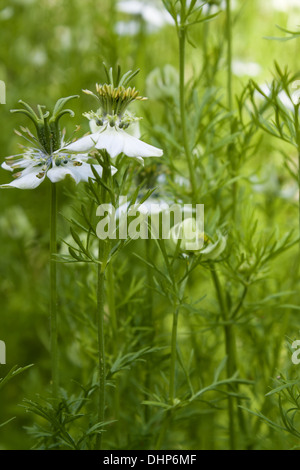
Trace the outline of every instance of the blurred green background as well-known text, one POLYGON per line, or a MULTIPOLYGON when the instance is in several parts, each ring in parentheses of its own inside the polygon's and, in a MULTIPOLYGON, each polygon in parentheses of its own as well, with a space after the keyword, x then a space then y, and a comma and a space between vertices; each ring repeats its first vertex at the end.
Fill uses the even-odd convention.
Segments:
MULTIPOLYGON (((77 125, 81 125, 80 134, 88 131, 87 121, 82 117, 82 113, 92 108, 91 98, 82 93, 82 89, 94 90, 95 84, 105 81, 102 64, 103 60, 109 66, 121 65, 123 71, 141 69, 133 84, 150 99, 142 107, 140 112, 160 115, 161 109, 147 84, 147 78, 154 69, 170 64, 178 70, 178 57, 176 35, 173 27, 168 21, 158 26, 142 16, 119 11, 117 1, 91 0, 0 0, 0 79, 6 83, 6 104, 0 104, 0 158, 3 163, 5 156, 17 154, 20 139, 13 131, 21 125, 29 125, 25 116, 12 114, 10 110, 18 107, 18 100, 22 99, 32 105, 43 104, 51 108, 59 97, 79 94, 81 98, 72 102, 76 117, 65 120, 68 133, 72 133, 77 125)), ((22 427, 30 424, 30 419, 19 405, 23 397, 35 393, 42 393, 49 379, 48 260, 49 218, 49 180, 33 191, 1 190, 0 195, 0 339, 5 341, 7 349, 7 365, 0 365, 0 377, 4 376, 13 365, 36 365, 17 377, 1 390, 0 409, 0 424, 13 416, 18 417, 0 431, 0 449, 28 449, 32 442, 22 427)), ((234 92, 238 92, 252 75, 260 84, 271 80, 274 60, 283 66, 287 64, 293 73, 299 69, 299 41, 282 42, 267 40, 266 36, 282 36, 276 25, 295 30, 300 21, 300 7, 293 7, 286 1, 235 0, 234 5, 233 51, 234 92)), ((79 364, 90 363, 89 353, 72 341, 72 334, 80 327, 74 317, 65 314, 80 304, 79 280, 72 268, 62 265, 60 287, 65 293, 62 303, 61 334, 68 346, 63 361, 64 381, 80 377, 79 364)), ((217 56, 224 41, 225 12, 221 10, 220 15, 211 22, 208 37, 204 24, 191 29, 191 39, 195 46, 187 48, 187 79, 203 68, 203 45, 205 41, 212 62, 217 56)), ((274 145, 265 147, 265 169, 268 174, 270 166, 280 169, 281 161, 274 145)), ((71 182, 59 185, 59 207, 64 216, 68 214, 70 201, 65 189, 74 190, 71 182)), ((226 87, 226 74, 223 54, 213 78, 214 84, 222 89, 226 87)), ((59 216, 59 236, 66 237, 69 232, 67 222, 59 216)), ((9 182, 12 175, 1 169, 0 184, 9 182)), ((143 132, 151 137, 151 129, 145 120, 143 132)), ((281 214, 283 229, 292 222, 281 214)), ((153 2, 153 6, 162 7, 162 2, 153 2)), ((83 270, 81 275, 84 280, 88 274, 83 270)))

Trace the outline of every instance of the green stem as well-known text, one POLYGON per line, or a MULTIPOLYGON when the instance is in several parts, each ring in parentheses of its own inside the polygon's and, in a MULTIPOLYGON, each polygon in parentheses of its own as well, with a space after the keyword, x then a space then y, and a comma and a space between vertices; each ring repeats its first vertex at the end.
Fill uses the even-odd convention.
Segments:
MULTIPOLYGON (((110 244, 103 240, 99 239, 98 248, 97 286, 97 317, 96 321, 97 325, 98 351, 99 383, 98 422, 104 423, 105 413, 105 394, 106 378, 105 355, 104 324, 104 312, 105 290, 105 277, 108 258, 109 256, 110 244)), ((101 194, 101 201, 105 204, 108 194, 106 187, 111 176, 108 154, 104 154, 105 162, 103 170, 103 176, 102 176, 104 185, 100 188, 101 194)), ((102 433, 97 435, 96 443, 96 447, 98 450, 102 450, 102 433)))
POLYGON ((51 197, 50 220, 50 294, 50 317, 51 339, 51 350, 52 372, 52 390, 54 398, 58 397, 59 382, 58 361, 58 342, 57 319, 57 278, 56 263, 54 256, 57 251, 57 241, 56 237, 57 223, 57 199, 56 186, 53 182, 51 185, 51 197))
POLYGON ((161 450, 162 446, 168 427, 171 416, 171 411, 167 411, 165 418, 160 429, 160 431, 157 442, 155 448, 155 450, 161 450))
MULTIPOLYGON (((299 241, 300 239, 300 146, 299 144, 298 159, 298 196, 298 233, 299 241)), ((299 242, 299 259, 300 257, 300 241, 299 242)))
MULTIPOLYGON (((298 236, 300 241, 300 138, 299 117, 299 105, 296 105, 294 111, 294 123, 295 127, 296 139, 298 158, 298 211, 298 236)), ((300 262, 300 242, 299 240, 298 252, 298 256, 295 270, 296 276, 298 273, 300 262)))
POLYGON ((172 337, 171 342, 171 360, 170 369, 169 392, 169 399, 170 405, 173 405, 176 391, 175 388, 175 379, 176 367, 177 345, 177 338, 178 320, 178 316, 179 308, 177 307, 173 313, 172 337))
MULTIPOLYGON (((205 83, 207 87, 211 87, 212 83, 213 75, 211 74, 212 68, 210 61, 209 51, 208 49, 209 39, 209 35, 210 27, 209 29, 210 22, 208 21, 203 23, 203 37, 202 41, 203 59, 203 64, 202 68, 204 75, 205 79, 205 83)), ((208 17, 211 13, 211 6, 209 3, 208 8, 207 15, 208 17)))
POLYGON ((117 330, 117 319, 116 315, 115 296, 115 279, 114 272, 113 263, 114 262, 110 261, 107 267, 107 286, 108 304, 111 322, 114 341, 114 348, 116 353, 117 351, 117 336, 116 338, 117 330))
MULTIPOLYGON (((235 373, 236 367, 236 355, 235 350, 236 346, 235 333, 234 335, 233 325, 229 323, 229 317, 227 309, 225 302, 223 298, 222 291, 218 275, 213 266, 212 265, 211 270, 212 277, 216 291, 221 313, 223 320, 224 324, 225 346, 226 353, 227 357, 227 378, 230 378, 235 373)), ((234 406, 234 399, 232 396, 228 396, 228 405, 229 427, 229 432, 230 450, 236 450, 235 433, 234 406)))
MULTIPOLYGON (((227 96, 229 112, 233 112, 232 84, 232 25, 231 4, 231 0, 226 0, 226 28, 227 52, 227 96)), ((234 156, 234 145, 230 144, 228 147, 228 157, 231 164, 232 172, 232 176, 235 177, 237 168, 234 156)), ((232 187, 232 208, 233 220, 236 221, 236 213, 237 191, 237 182, 233 182, 232 187)), ((231 125, 230 131, 232 134, 233 130, 231 125)))
POLYGON ((232 111, 232 30, 231 7, 231 2, 230 0, 226 0, 226 28, 227 50, 227 83, 228 103, 229 111, 232 111))
MULTIPOLYGON (((118 352, 119 343, 118 332, 118 325, 116 312, 115 297, 115 278, 113 262, 111 259, 107 267, 107 281, 106 285, 107 291, 107 299, 109 312, 109 316, 111 321, 112 332, 113 346, 113 350, 114 358, 117 358, 118 352)), ((119 445, 120 439, 119 419, 120 417, 120 394, 119 379, 117 375, 115 378, 114 403, 114 415, 117 422, 115 428, 115 437, 117 445, 119 445)))
MULTIPOLYGON (((148 287, 145 293, 145 299, 144 320, 145 324, 149 329, 149 334, 147 335, 147 339, 150 347, 152 348, 154 343, 154 338, 155 334, 154 331, 153 308, 153 289, 152 291, 153 284, 151 263, 153 262, 153 252, 151 249, 151 230, 149 226, 148 233, 148 239, 145 240, 145 257, 147 261, 147 281, 148 287)), ((151 362, 147 362, 145 382, 145 400, 149 399, 148 398, 147 393, 151 388, 152 367, 150 363, 151 362)), ((151 410, 149 406, 145 406, 145 422, 148 423, 151 418, 151 410)))
MULTIPOLYGON (((172 335, 171 342, 171 360, 170 367, 169 390, 169 404, 172 406, 174 403, 175 394, 176 390, 175 385, 176 365, 177 347, 177 337, 178 321, 179 305, 174 309, 173 314, 172 335)), ((166 414, 165 418, 160 431, 156 445, 156 450, 160 450, 162 446, 167 429, 172 416, 172 411, 168 410, 166 414)))
POLYGON ((186 119, 185 96, 185 53, 186 31, 185 26, 178 26, 179 50, 180 85, 180 113, 182 132, 182 136, 184 148, 189 170, 190 179, 193 195, 195 196, 197 189, 195 174, 195 169, 193 165, 192 155, 189 144, 188 137, 186 119))
MULTIPOLYGON (((104 422, 105 408, 105 354, 104 331, 104 278, 105 276, 102 265, 99 261, 98 267, 97 280, 97 320, 98 348, 98 356, 99 378, 98 422, 104 422)), ((101 261, 103 260, 103 241, 99 239, 99 251, 98 260, 101 261)), ((101 451, 102 445, 102 433, 98 434, 96 442, 96 448, 101 451)))

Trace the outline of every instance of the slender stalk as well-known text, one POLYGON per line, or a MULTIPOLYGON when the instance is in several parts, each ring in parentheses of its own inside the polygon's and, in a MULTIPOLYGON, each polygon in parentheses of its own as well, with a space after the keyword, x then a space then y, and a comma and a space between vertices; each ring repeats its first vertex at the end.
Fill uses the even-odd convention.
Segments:
POLYGON ((295 138, 297 151, 298 161, 297 177, 298 193, 298 237, 299 239, 297 256, 295 256, 291 273, 292 284, 295 286, 297 283, 300 265, 300 140, 299 113, 299 109, 300 105, 296 105, 294 108, 294 120, 295 138))
POLYGON ((179 308, 177 307, 173 313, 172 337, 171 342, 171 360, 170 369, 169 392, 169 399, 170 405, 173 405, 175 396, 175 380, 176 366, 177 344, 177 338, 178 320, 178 316, 179 308))
MULTIPOLYGON (((299 117, 299 105, 297 105, 296 107, 295 105, 294 115, 295 127, 296 139, 298 155, 298 206, 298 236, 300 240, 300 138, 299 117)), ((300 241, 299 244, 299 256, 298 256, 300 259, 300 241)))
MULTIPOLYGON (((179 305, 174 309, 173 314, 172 335, 171 340, 171 359, 170 366, 169 389, 169 404, 173 406, 175 395, 176 390, 175 383, 176 367, 177 345, 177 337, 178 321, 179 305)), ((163 424, 160 431, 156 445, 156 450, 160 450, 162 446, 164 439, 170 420, 172 416, 172 411, 168 410, 166 414, 163 424)))
MULTIPOLYGON (((298 233, 299 241, 300 239, 300 146, 299 144, 298 155, 298 233)), ((299 242, 299 259, 300 257, 300 241, 299 242)))
MULTIPOLYGON (((106 270, 107 274, 106 293, 107 291, 107 300, 112 331, 113 349, 114 358, 116 358, 118 354, 119 341, 118 332, 118 325, 116 312, 115 297, 115 277, 114 270, 113 261, 111 260, 108 265, 106 270)), ((114 415, 117 422, 115 426, 115 436, 116 444, 119 445, 120 439, 119 419, 120 415, 120 394, 119 379, 117 375, 115 378, 115 387, 113 401, 114 399, 114 415)))
MULTIPOLYGON (((144 311, 145 319, 145 324, 149 329, 149 333, 147 336, 147 340, 151 349, 153 346, 155 333, 154 332, 153 309, 153 293, 152 288, 153 284, 151 263, 153 262, 153 253, 151 249, 151 230, 149 226, 148 231, 148 239, 145 240, 145 257, 147 261, 147 281, 148 287, 145 293, 145 307, 144 311)), ((148 400, 147 391, 151 389, 152 366, 151 366, 150 362, 147 362, 145 381, 145 400, 148 400)), ((145 422, 148 423, 151 417, 151 410, 149 406, 145 406, 145 422)))
MULTIPOLYGON (((231 0, 226 0, 226 27, 225 32, 227 44, 227 92, 228 108, 231 113, 233 110, 232 83, 232 23, 231 4, 231 0)), ((233 178, 236 174, 236 164, 234 156, 234 145, 229 143, 228 148, 228 157, 231 164, 232 174, 233 178)), ((237 219, 236 218, 236 213, 237 191, 237 182, 233 182, 232 187, 232 208, 233 220, 237 219)), ((229 131, 232 133, 232 126, 229 131)))
POLYGON ((56 237, 57 225, 57 191, 56 186, 53 182, 51 185, 51 196, 50 219, 50 318, 51 340, 51 350, 52 372, 52 390, 54 398, 58 398, 59 381, 58 358, 58 341, 57 318, 57 278, 56 263, 54 256, 57 251, 57 241, 56 237))
POLYGON ((113 263, 112 261, 108 263, 107 270, 107 289, 108 303, 111 322, 114 341, 114 348, 116 353, 117 347, 117 340, 116 336, 117 332, 117 319, 116 315, 115 296, 115 279, 113 263))
MULTIPOLYGON (((203 65, 202 67, 205 79, 206 86, 209 87, 212 85, 212 76, 211 72, 212 68, 211 67, 208 47, 209 41, 210 22, 208 21, 203 23, 203 37, 202 41, 203 61, 203 65)), ((208 17, 211 13, 211 6, 212 5, 208 4, 208 8, 207 15, 208 17)))
MULTIPOLYGON (((229 323, 228 311, 223 297, 220 282, 216 271, 212 265, 211 270, 212 277, 216 291, 221 313, 223 320, 224 324, 225 346, 226 353, 227 357, 227 378, 231 378, 236 369, 236 355, 235 350, 236 346, 235 333, 234 335, 233 325, 229 323)), ((232 396, 228 396, 228 406, 229 428, 229 432, 230 450, 236 450, 235 430, 234 407, 234 399, 232 396)))
MULTIPOLYGON (((99 383, 98 410, 98 422, 104 422, 105 414, 105 396, 106 378, 105 355, 104 324, 104 312, 105 290, 105 278, 107 262, 110 248, 110 244, 105 242, 104 240, 99 239, 98 248, 97 284, 97 316, 96 320, 97 328, 98 350, 99 383)), ((105 204, 107 197, 107 193, 106 186, 110 177, 109 156, 104 154, 105 160, 105 164, 103 170, 103 176, 102 176, 104 185, 101 188, 101 199, 105 204)), ((96 444, 96 448, 101 451, 102 447, 102 433, 97 435, 96 444)))
POLYGON ((165 418, 160 429, 160 431, 155 448, 155 450, 161 450, 165 435, 166 435, 167 430, 171 416, 171 411, 167 411, 165 418))
POLYGON ((226 0, 226 29, 227 51, 227 89, 228 103, 229 111, 232 111, 232 29, 231 6, 231 2, 230 0, 226 0))
MULTIPOLYGON (((98 351, 99 382, 98 421, 103 423, 105 414, 105 354, 104 331, 104 276, 105 276, 102 265, 99 262, 97 270, 98 270, 97 277, 97 319, 98 351)), ((100 262, 103 257, 103 241, 99 239, 98 258, 100 262)), ((97 450, 101 450, 102 446, 102 433, 97 435, 96 446, 97 450)))
MULTIPOLYGON (((179 78, 180 82, 180 112, 182 132, 182 136, 184 148, 189 170, 190 179, 193 195, 197 194, 196 193, 197 187, 195 175, 195 170, 193 164, 192 156, 189 144, 188 137, 186 119, 185 96, 185 52, 186 34, 186 30, 184 25, 180 25, 178 28, 179 48, 179 64, 180 74, 179 78)), ((181 16, 183 22, 185 11, 183 10, 181 16)))

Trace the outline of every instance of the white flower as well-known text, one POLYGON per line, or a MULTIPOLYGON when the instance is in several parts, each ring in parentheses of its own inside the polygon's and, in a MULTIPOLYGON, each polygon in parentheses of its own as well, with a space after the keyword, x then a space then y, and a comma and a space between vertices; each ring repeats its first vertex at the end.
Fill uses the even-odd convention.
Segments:
POLYGON ((144 21, 150 25, 155 28, 159 28, 167 24, 173 24, 173 19, 169 13, 164 9, 158 6, 153 5, 153 0, 151 1, 123 0, 119 1, 117 7, 119 11, 128 14, 141 16, 144 21))
MULTIPOLYGON (((140 135, 138 123, 139 119, 130 113, 127 108, 134 100, 143 101, 147 98, 142 97, 136 89, 131 87, 127 87, 128 82, 138 73, 129 71, 121 77, 115 85, 111 83, 100 84, 96 84, 97 95, 89 90, 82 90, 87 94, 93 96, 98 101, 98 108, 96 112, 92 111, 83 114, 89 119, 91 134, 85 136, 75 142, 68 145, 63 149, 67 152, 76 153, 86 153, 93 149, 104 150, 109 154, 112 159, 123 153, 127 156, 134 158, 138 161, 143 164, 143 157, 159 157, 163 155, 162 150, 146 143, 139 139, 140 135)), ((112 73, 112 69, 108 73, 112 73)))
POLYGON ((113 159, 123 152, 126 156, 135 158, 138 161, 143 164, 143 158, 148 157, 159 157, 163 155, 163 150, 148 144, 116 125, 112 127, 108 122, 100 126, 96 126, 95 121, 91 121, 90 125, 92 132, 92 134, 85 136, 73 143, 65 147, 64 151, 71 152, 85 153, 95 148, 99 150, 106 150, 113 159))
POLYGON ((115 26, 115 30, 118 35, 121 36, 134 36, 138 34, 140 30, 140 26, 139 22, 135 20, 130 20, 132 21, 118 21, 115 26))
POLYGON ((262 69, 260 65, 255 62, 247 62, 240 60, 234 60, 232 64, 233 73, 238 76, 248 76, 252 77, 256 76, 260 74, 262 69))
MULTIPOLYGON (((53 184, 63 179, 68 175, 77 183, 81 181, 88 181, 88 177, 95 178, 90 165, 87 161, 89 157, 85 154, 71 155, 60 149, 54 152, 50 155, 43 150, 31 147, 26 149, 23 154, 7 157, 5 162, 1 165, 3 169, 11 171, 22 170, 14 174, 15 178, 11 183, 1 185, 2 188, 11 187, 22 189, 33 189, 39 186, 47 176, 53 184)), ((102 167, 99 165, 94 165, 95 170, 102 177, 102 167)), ((117 170, 112 167, 113 175, 117 170)))

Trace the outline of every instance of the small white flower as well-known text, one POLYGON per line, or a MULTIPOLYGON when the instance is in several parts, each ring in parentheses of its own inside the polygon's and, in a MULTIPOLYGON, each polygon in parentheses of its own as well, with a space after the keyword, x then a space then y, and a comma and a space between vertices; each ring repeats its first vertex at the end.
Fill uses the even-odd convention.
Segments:
MULTIPOLYGON (((47 176, 53 184, 63 179, 68 175, 77 183, 81 181, 87 182, 89 177, 95 178, 90 165, 87 161, 89 157, 86 154, 72 155, 60 149, 54 152, 50 155, 41 149, 31 147, 26 149, 23 154, 7 157, 5 162, 1 165, 3 169, 13 172, 15 170, 22 170, 14 174, 15 178, 11 183, 1 185, 2 188, 11 187, 22 189, 33 189, 39 186, 47 176)), ((102 175, 102 167, 99 165, 94 165, 95 169, 100 176, 102 175)), ((113 175, 117 170, 112 167, 113 175)))
POLYGON ((118 21, 115 26, 115 30, 118 35, 121 36, 134 36, 138 34, 140 30, 140 26, 139 22, 135 20, 130 20, 132 21, 118 21))
MULTIPOLYGON (((123 152, 126 156, 135 158, 138 161, 143 164, 143 158, 148 157, 159 157, 163 155, 163 150, 148 144, 116 125, 112 127, 109 123, 104 123, 103 125, 99 126, 97 131, 89 135, 85 136, 73 143, 65 147, 65 151, 79 153, 85 153, 95 148, 99 150, 106 150, 113 160, 115 158, 123 152)), ((90 123, 91 129, 95 131, 95 120, 90 123)))
POLYGON ((255 62, 248 62, 235 59, 232 64, 233 73, 238 76, 247 76, 254 77, 260 74, 262 69, 260 65, 255 62))
POLYGON ((129 14, 134 15, 141 16, 145 22, 155 28, 160 28, 166 24, 173 24, 173 19, 169 13, 163 8, 158 5, 153 5, 153 0, 151 1, 123 0, 119 1, 117 7, 120 12, 129 14))

